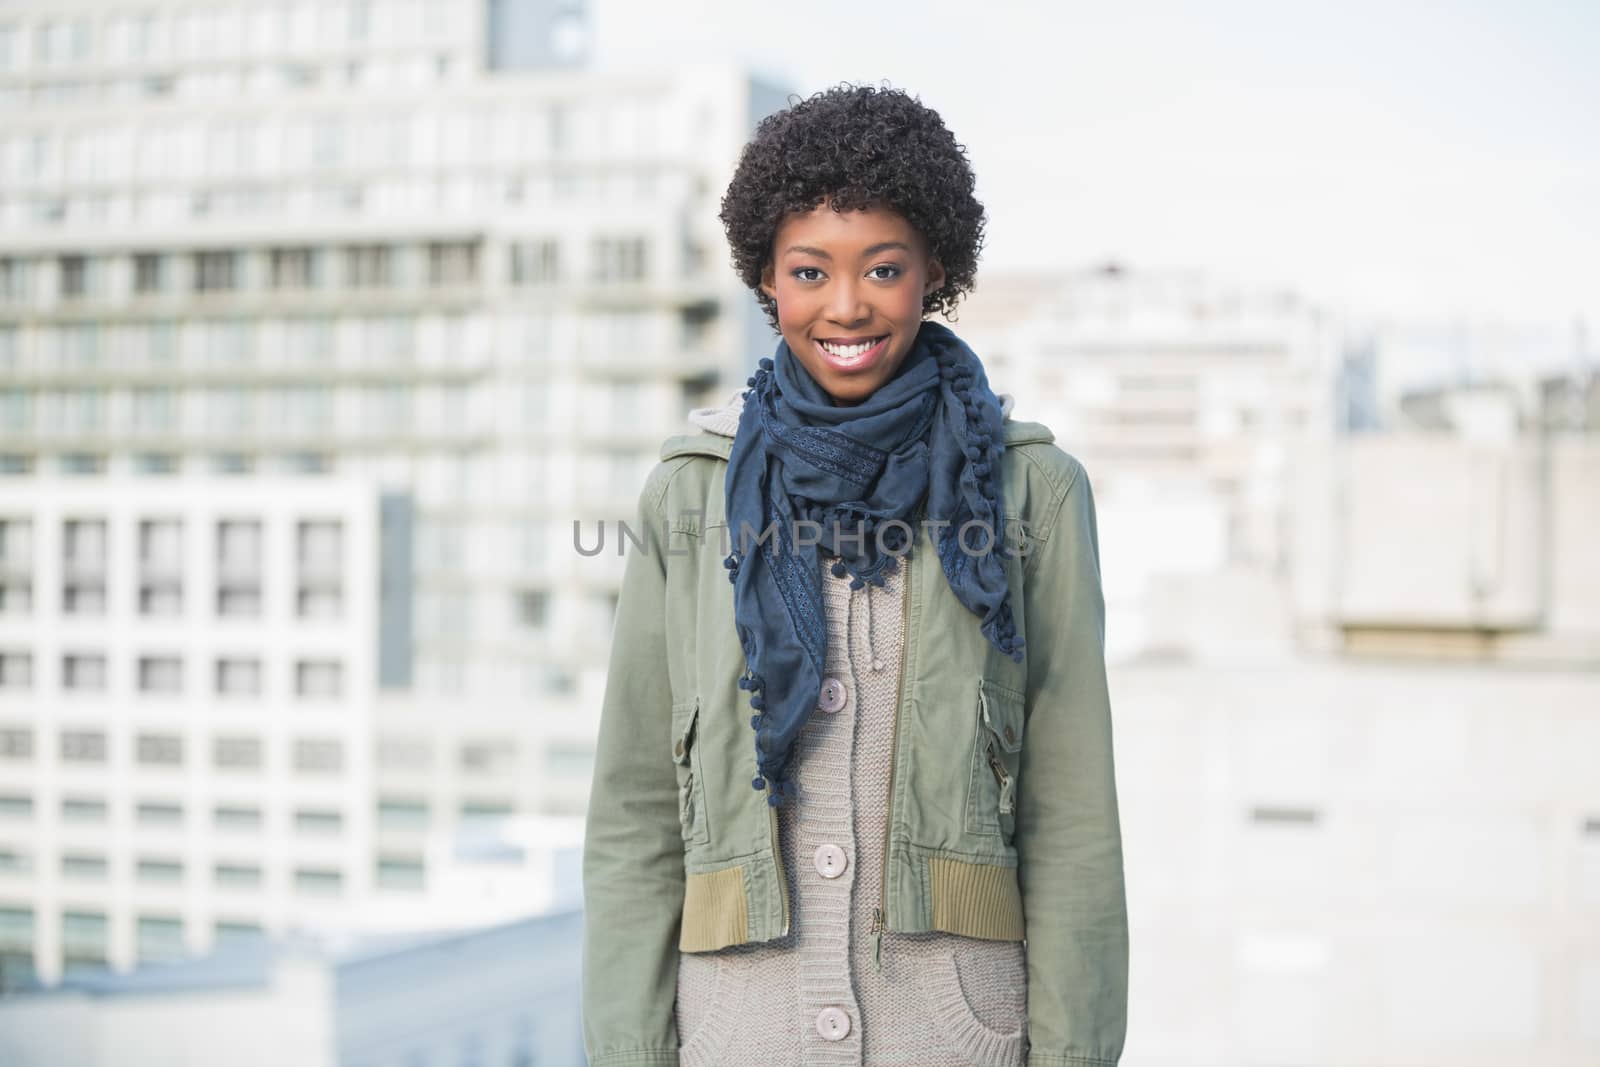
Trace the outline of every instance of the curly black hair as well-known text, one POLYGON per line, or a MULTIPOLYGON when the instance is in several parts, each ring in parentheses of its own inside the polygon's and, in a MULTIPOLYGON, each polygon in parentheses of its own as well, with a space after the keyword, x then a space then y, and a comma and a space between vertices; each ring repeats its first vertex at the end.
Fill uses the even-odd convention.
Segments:
POLYGON ((985 227, 985 210, 974 195, 975 179, 963 145, 957 143, 937 112, 900 90, 841 84, 800 100, 792 95, 790 107, 763 118, 745 149, 722 200, 719 216, 724 226, 737 276, 752 290, 776 333, 779 329, 776 302, 760 288, 779 224, 792 212, 810 212, 826 200, 839 212, 875 205, 887 206, 903 216, 926 240, 930 254, 945 268, 945 284, 924 297, 923 314, 938 312, 949 320, 961 295, 972 290, 985 227))

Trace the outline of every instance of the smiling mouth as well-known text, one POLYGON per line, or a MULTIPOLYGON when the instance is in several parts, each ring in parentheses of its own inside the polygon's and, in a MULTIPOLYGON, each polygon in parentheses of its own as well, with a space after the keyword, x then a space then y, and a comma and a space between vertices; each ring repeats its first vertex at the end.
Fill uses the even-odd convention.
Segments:
POLYGON ((846 342, 838 339, 830 340, 817 340, 817 345, 835 366, 850 367, 864 364, 875 358, 885 346, 889 335, 883 335, 878 337, 846 342))

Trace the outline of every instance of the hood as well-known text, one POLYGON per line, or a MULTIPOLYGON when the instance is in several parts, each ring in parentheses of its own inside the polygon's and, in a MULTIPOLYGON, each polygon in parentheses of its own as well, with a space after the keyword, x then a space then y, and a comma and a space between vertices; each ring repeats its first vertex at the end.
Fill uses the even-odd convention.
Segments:
MULTIPOLYGON (((739 421, 744 405, 744 395, 748 390, 748 386, 742 386, 733 392, 722 406, 691 409, 688 421, 694 426, 721 436, 732 438, 736 436, 739 421)), ((1009 394, 1001 393, 997 395, 1001 405, 1003 421, 1009 420, 1015 399, 1009 394)))

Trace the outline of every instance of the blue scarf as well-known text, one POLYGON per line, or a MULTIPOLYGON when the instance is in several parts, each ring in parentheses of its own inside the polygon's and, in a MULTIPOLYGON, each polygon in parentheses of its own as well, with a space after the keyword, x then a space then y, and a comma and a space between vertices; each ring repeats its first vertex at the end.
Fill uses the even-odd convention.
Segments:
POLYGON ((723 562, 735 587, 735 623, 748 668, 738 686, 751 692, 758 772, 752 788, 770 788, 768 804, 780 806, 793 789, 791 770, 795 741, 819 700, 827 648, 819 553, 828 552, 835 577, 850 576, 853 590, 870 581, 881 588, 899 553, 909 557, 920 504, 937 530, 936 548, 951 589, 969 610, 981 617, 980 630, 997 649, 1020 663, 1024 644, 1016 633, 1006 575, 1000 464, 1004 449, 1001 409, 977 357, 948 327, 925 320, 895 377, 855 406, 835 406, 783 340, 751 379, 725 474, 726 510, 734 550, 723 562))

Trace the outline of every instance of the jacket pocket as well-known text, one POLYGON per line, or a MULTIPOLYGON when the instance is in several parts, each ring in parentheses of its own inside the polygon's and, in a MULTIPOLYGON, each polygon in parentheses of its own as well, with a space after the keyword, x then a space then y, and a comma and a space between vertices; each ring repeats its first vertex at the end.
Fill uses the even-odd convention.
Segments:
POLYGON ((687 844, 705 844, 710 841, 697 732, 700 701, 696 698, 672 705, 672 752, 679 789, 679 809, 682 834, 687 844))
POLYGON ((1010 840, 1014 832, 1020 762, 1025 716, 1025 698, 1021 693, 985 677, 979 679, 974 744, 967 807, 967 830, 974 833, 991 834, 1010 840))

